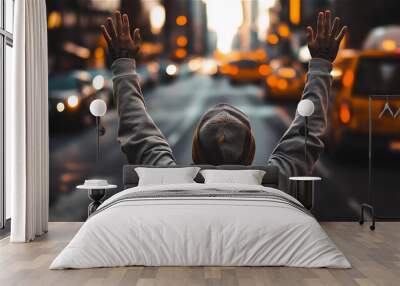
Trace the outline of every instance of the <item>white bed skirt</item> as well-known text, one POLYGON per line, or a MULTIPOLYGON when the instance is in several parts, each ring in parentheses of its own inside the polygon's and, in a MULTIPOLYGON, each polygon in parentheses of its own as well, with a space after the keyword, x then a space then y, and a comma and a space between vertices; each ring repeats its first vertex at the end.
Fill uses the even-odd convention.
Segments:
MULTIPOLYGON (((110 203, 131 192, 151 190, 204 190, 205 184, 186 184, 154 187, 138 187, 123 191, 102 204, 104 210, 90 218, 82 227, 70 243, 52 263, 49 269, 105 267, 136 265, 155 266, 280 266, 350 268, 350 264, 341 252, 329 238, 314 217, 288 204, 260 199, 232 198, 190 198, 149 199, 121 201, 115 204, 110 203)), ((289 196, 278 190, 259 186, 218 184, 207 184, 207 188, 213 188, 219 190, 261 190, 284 197, 293 202, 299 203, 289 196)))

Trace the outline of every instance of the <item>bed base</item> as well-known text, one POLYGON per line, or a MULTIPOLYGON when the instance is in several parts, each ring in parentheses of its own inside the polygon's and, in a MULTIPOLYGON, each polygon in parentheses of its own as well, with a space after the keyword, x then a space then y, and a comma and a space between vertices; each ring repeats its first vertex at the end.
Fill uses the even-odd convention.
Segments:
POLYGON ((369 210, 371 217, 372 221, 370 226, 370 230, 375 230, 375 213, 374 208, 372 205, 365 203, 364 202, 361 206, 361 214, 359 222, 360 225, 363 225, 365 220, 364 219, 364 214, 366 210, 369 210))

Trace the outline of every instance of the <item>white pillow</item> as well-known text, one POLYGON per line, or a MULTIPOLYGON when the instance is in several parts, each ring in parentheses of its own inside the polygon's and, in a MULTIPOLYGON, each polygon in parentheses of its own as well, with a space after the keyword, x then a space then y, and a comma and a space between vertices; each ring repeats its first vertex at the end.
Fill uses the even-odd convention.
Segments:
POLYGON ((197 167, 193 167, 171 168, 156 168, 136 167, 135 170, 138 175, 139 179, 138 186, 159 185, 172 184, 176 184, 195 183, 194 179, 201 168, 197 167))
POLYGON ((208 169, 200 171, 200 172, 204 178, 206 183, 233 183, 238 184, 257 185, 261 185, 264 174, 265 176, 265 171, 259 170, 225 170, 208 169))

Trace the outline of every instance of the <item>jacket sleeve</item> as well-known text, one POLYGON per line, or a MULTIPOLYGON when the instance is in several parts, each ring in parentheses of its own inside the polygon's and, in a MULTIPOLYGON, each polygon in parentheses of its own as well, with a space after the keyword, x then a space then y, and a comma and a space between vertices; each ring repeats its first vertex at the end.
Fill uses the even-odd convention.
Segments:
POLYGON ((309 99, 314 103, 315 109, 313 114, 309 117, 308 122, 307 154, 305 160, 304 147, 304 132, 299 131, 305 127, 305 119, 296 112, 295 118, 288 129, 284 134, 277 146, 274 150, 269 160, 269 164, 275 165, 279 167, 281 173, 288 177, 295 176, 308 175, 324 149, 324 144, 321 139, 326 129, 327 121, 328 97, 329 97, 332 80, 330 73, 332 68, 332 63, 323 59, 312 59, 309 64, 309 70, 307 76, 307 81, 303 92, 302 99, 309 99))
POLYGON ((140 88, 138 75, 136 71, 135 59, 121 58, 114 61, 112 65, 114 97, 114 103, 116 101, 119 118, 118 140, 122 150, 126 155, 130 164, 153 165, 164 166, 176 164, 170 147, 165 138, 148 113, 145 104, 143 95, 140 88))

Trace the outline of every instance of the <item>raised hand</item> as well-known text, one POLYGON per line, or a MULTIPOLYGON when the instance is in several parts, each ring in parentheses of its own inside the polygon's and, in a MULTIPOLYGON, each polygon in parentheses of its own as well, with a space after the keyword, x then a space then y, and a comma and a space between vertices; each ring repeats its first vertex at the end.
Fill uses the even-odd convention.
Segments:
POLYGON ((306 31, 307 33, 308 47, 312 58, 320 58, 325 59, 331 62, 335 60, 338 52, 340 43, 345 35, 347 31, 347 26, 341 27, 340 21, 341 21, 339 17, 335 17, 335 18, 332 24, 331 19, 331 13, 328 9, 327 11, 318 13, 317 29, 316 36, 312 28, 313 27, 308 26, 306 31))
POLYGON ((121 14, 118 10, 115 14, 115 26, 111 17, 107 18, 107 22, 106 25, 101 25, 102 32, 106 40, 110 54, 113 60, 120 58, 135 58, 140 48, 141 41, 140 32, 138 28, 134 29, 132 36, 131 33, 128 15, 126 14, 121 15, 121 14))

